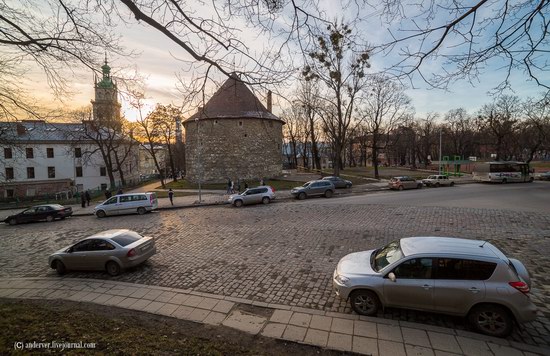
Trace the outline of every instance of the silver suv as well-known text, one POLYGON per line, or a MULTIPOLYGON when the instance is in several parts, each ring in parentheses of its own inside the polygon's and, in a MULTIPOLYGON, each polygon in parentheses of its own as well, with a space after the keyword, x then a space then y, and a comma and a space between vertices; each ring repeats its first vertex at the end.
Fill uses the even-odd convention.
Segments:
POLYGON ((291 190, 291 194, 295 197, 301 200, 306 198, 310 196, 324 196, 329 199, 334 194, 335 188, 334 184, 328 180, 314 180, 306 183, 300 187, 296 187, 291 190))
POLYGON ((410 237, 398 240, 378 249, 349 254, 341 259, 333 275, 333 286, 336 294, 345 300, 349 299, 353 310, 362 315, 376 315, 383 307, 394 307, 428 311, 460 316, 466 316, 476 330, 487 335, 503 337, 511 333, 515 322, 522 323, 536 319, 536 308, 528 296, 531 282, 527 270, 520 261, 506 257, 498 248, 484 241, 444 237, 410 237))
POLYGON ((423 184, 429 187, 433 187, 448 186, 453 187, 455 182, 444 175, 431 175, 424 179, 422 181, 423 184))
POLYGON ((258 186, 260 187, 248 188, 244 192, 237 194, 231 195, 228 200, 229 203, 237 207, 247 204, 256 204, 260 203, 267 204, 274 200, 275 196, 274 189, 270 186, 258 186))

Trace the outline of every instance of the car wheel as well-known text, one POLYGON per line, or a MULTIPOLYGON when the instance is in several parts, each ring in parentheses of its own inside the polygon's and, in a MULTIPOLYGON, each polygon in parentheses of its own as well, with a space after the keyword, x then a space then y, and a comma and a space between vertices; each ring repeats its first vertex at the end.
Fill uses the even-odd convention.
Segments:
POLYGON ((451 182, 450 185, 452 187, 456 184, 453 182, 451 182))
POLYGON ((468 318, 470 322, 476 330, 484 334, 497 337, 504 337, 510 334, 513 328, 513 320, 508 311, 504 308, 497 305, 492 305, 488 304, 486 305, 481 305, 474 308, 470 313, 468 318))
POLYGON ((46 221, 49 222, 53 222, 55 219, 52 215, 48 215, 46 218, 46 221))
POLYGON ((502 180, 502 184, 506 184, 507 183, 507 179, 505 178, 503 179, 502 180))
POLYGON ((269 197, 266 197, 262 198, 262 203, 264 204, 268 204, 270 203, 270 199, 269 197))
POLYGON ((401 184, 398 188, 399 191, 402 191, 404 188, 401 184))
POLYGON ((306 194, 303 192, 302 192, 298 194, 298 199, 300 200, 304 200, 306 198, 306 194))
POLYGON ((100 210, 96 212, 96 216, 99 218, 104 218, 106 215, 105 211, 101 210, 100 210))
POLYGON ((106 265, 106 270, 108 274, 112 276, 116 276, 120 274, 121 270, 120 265, 117 263, 113 261, 109 261, 106 265))
POLYGON ((146 213, 146 209, 144 207, 140 207, 137 209, 137 213, 140 215, 142 215, 146 213))
POLYGON ((350 189, 351 187, 350 183, 349 185, 348 183, 345 187, 346 189, 350 189))
POLYGON ((12 226, 17 224, 17 220, 15 218, 11 218, 8 223, 10 224, 8 225, 12 225, 12 226))
POLYGON ((529 183, 531 183, 535 180, 533 179, 535 178, 531 177, 530 176, 529 183))
POLYGON ((380 308, 380 302, 377 296, 374 292, 367 290, 358 290, 351 293, 350 299, 350 303, 353 310, 357 313, 361 315, 370 316, 375 316, 380 308))
POLYGON ((67 218, 65 217, 61 217, 60 220, 65 220, 67 218))
POLYGON ((422 183, 417 185, 417 189, 422 189, 423 185, 422 183))
POLYGON ((332 197, 333 193, 332 190, 327 190, 324 195, 327 199, 328 198, 332 197))
POLYGON ((440 183, 438 182, 436 183, 435 184, 436 189, 437 188, 440 187, 440 183))
POLYGON ((241 200, 237 200, 234 202, 234 206, 236 207, 240 207, 243 206, 243 201, 241 200))
POLYGON ((54 268, 55 268, 58 275, 62 275, 65 274, 66 270, 66 268, 64 264, 60 260, 56 260, 54 263, 54 268))

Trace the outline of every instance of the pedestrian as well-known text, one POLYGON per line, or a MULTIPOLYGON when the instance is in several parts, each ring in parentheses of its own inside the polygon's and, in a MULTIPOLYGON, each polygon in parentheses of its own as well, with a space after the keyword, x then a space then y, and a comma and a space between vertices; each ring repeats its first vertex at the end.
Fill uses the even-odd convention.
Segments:
POLYGON ((170 188, 168 192, 168 196, 171 204, 173 207, 173 199, 174 193, 172 189, 170 188))
POLYGON ((227 185, 227 194, 231 194, 231 189, 233 184, 230 178, 228 178, 227 185))
POLYGON ((240 194, 241 190, 241 183, 239 178, 237 181, 237 192, 239 192, 240 194))
POLYGON ((91 198, 91 196, 88 189, 85 193, 85 197, 87 204, 88 207, 90 204, 91 198))
POLYGON ((231 194, 234 194, 235 192, 235 185, 234 181, 231 181, 231 185, 230 190, 231 194))
POLYGON ((104 194, 106 199, 109 199, 112 195, 110 191, 111 190, 105 190, 104 194))
POLYGON ((117 191, 117 195, 119 195, 123 194, 123 192, 122 188, 118 188, 120 189, 117 191))
POLYGON ((248 189, 248 185, 246 181, 244 183, 244 190, 247 190, 248 189))
POLYGON ((84 208, 86 207, 86 201, 85 196, 83 192, 82 191, 80 195, 81 197, 81 207, 84 208))
POLYGON ((264 182, 265 184, 264 179, 265 178, 261 178, 260 182, 260 186, 264 186, 264 182))

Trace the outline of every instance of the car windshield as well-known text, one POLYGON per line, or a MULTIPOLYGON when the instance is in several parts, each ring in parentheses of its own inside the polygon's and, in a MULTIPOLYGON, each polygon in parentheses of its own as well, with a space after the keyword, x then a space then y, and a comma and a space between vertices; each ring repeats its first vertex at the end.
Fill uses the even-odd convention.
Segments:
POLYGON ((311 183, 312 182, 308 182, 304 184, 303 187, 308 187, 311 183))
POLYGON ((135 232, 129 231, 123 234, 119 235, 118 235, 112 238, 111 239, 118 244, 123 247, 128 245, 142 238, 142 236, 135 232))
POLYGON ((394 241, 383 247, 379 249, 374 251, 373 256, 371 263, 374 270, 379 271, 388 265, 396 261, 400 260, 404 256, 399 244, 399 241, 394 241))
POLYGON ((437 179, 437 176, 429 176, 428 179, 437 179))

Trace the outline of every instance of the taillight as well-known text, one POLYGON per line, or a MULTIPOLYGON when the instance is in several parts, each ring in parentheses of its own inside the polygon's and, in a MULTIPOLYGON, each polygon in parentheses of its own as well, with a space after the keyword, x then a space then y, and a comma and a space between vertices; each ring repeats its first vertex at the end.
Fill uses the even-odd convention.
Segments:
POLYGON ((523 293, 528 293, 530 289, 528 285, 526 283, 519 281, 515 281, 517 282, 509 282, 509 286, 510 285, 518 290, 523 293))
POLYGON ((136 250, 134 249, 131 249, 129 252, 128 250, 127 257, 132 257, 136 255, 136 250))
POLYGON ((274 188, 270 186, 270 189, 273 191, 271 192, 275 192, 275 189, 274 188))
POLYGON ((150 203, 153 204, 153 196, 151 193, 150 198, 150 203))

